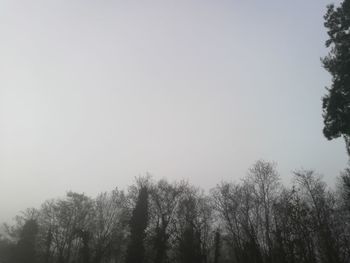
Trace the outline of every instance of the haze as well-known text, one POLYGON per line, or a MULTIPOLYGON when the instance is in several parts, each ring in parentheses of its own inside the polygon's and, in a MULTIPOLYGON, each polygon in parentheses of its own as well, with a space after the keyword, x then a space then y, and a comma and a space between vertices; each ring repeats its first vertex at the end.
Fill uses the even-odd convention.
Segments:
POLYGON ((210 189, 222 180, 238 180, 257 159, 276 161, 282 180, 289 181, 293 170, 303 168, 314 169, 323 174, 326 181, 331 183, 348 162, 343 140, 327 141, 322 134, 322 119, 321 100, 331 76, 321 67, 320 58, 328 52, 323 45, 326 37, 322 16, 329 1, 189 1, 4 1, 0 3, 0 152, 0 222, 8 221, 20 211, 28 207, 37 207, 46 199, 65 195, 66 191, 71 190, 92 195, 118 187, 124 188, 133 182, 134 177, 148 172, 156 178, 166 178, 171 181, 185 179, 205 189, 210 189))

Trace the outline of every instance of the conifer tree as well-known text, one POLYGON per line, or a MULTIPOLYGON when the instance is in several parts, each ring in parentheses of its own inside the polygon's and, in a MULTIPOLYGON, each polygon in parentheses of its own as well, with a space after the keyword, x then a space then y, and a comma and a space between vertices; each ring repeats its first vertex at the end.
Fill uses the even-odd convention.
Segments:
POLYGON ((328 93, 323 98, 323 107, 324 127, 323 132, 326 138, 332 139, 343 136, 345 140, 348 152, 350 155, 350 0, 344 0, 336 9, 334 5, 329 5, 325 17, 325 25, 329 38, 326 43, 326 47, 330 48, 329 54, 322 60, 324 68, 332 75, 332 85, 327 89, 328 93))
POLYGON ((148 223, 148 191, 147 187, 143 186, 139 192, 138 199, 135 207, 133 211, 132 217, 130 221, 130 239, 129 244, 127 250, 126 259, 126 263, 141 263, 145 262, 145 255, 144 240, 146 236, 146 230, 148 223))

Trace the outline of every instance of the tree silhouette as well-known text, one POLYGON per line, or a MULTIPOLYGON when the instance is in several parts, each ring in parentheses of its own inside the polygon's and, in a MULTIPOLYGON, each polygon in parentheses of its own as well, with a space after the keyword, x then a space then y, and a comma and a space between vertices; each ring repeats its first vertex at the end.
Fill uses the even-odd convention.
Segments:
POLYGON ((220 254, 221 242, 221 236, 220 231, 218 228, 215 233, 214 246, 214 263, 219 263, 220 254))
POLYGON ((146 236, 146 230, 148 223, 148 190, 146 186, 142 186, 139 192, 138 199, 131 218, 130 223, 130 241, 127 250, 126 259, 126 263, 141 263, 145 262, 145 255, 144 240, 146 236))
POLYGON ((201 249, 200 244, 200 233, 194 228, 193 224, 189 223, 188 223, 183 232, 179 245, 179 254, 180 262, 183 263, 201 263, 202 261, 201 249))
POLYGON ((151 211, 153 215, 154 248, 155 252, 154 261, 156 263, 162 263, 167 262, 167 252, 169 248, 169 241, 172 237, 170 229, 174 228, 174 219, 176 210, 184 193, 185 185, 184 183, 178 184, 171 184, 164 180, 160 180, 150 191, 150 201, 153 209, 151 211))
POLYGON ((24 225, 20 234, 20 239, 18 242, 16 249, 15 262, 22 263, 33 263, 37 262, 36 257, 36 253, 35 246, 36 242, 36 237, 38 233, 38 225, 35 219, 29 219, 24 225))
POLYGON ((350 167, 342 173, 336 191, 326 186, 321 177, 312 171, 299 171, 295 173, 292 187, 284 186, 280 183, 273 163, 259 161, 249 169, 249 173, 239 182, 223 182, 215 187, 209 195, 200 189, 186 183, 168 183, 163 180, 156 182, 143 180, 130 187, 127 195, 117 190, 99 195, 93 199, 77 193, 70 193, 62 198, 45 202, 40 209, 30 209, 15 218, 14 226, 5 225, 4 231, 0 236, 0 263, 101 263, 108 262, 123 263, 228 263, 345 263, 350 262, 350 167))
POLYGON ((323 107, 324 127, 323 132, 326 138, 330 140, 338 137, 343 136, 345 140, 348 153, 350 156, 350 28, 350 0, 344 0, 338 8, 335 8, 334 5, 329 5, 325 16, 324 17, 326 21, 324 25, 328 30, 329 39, 326 42, 326 47, 332 48, 329 53, 322 61, 324 67, 332 76, 332 83, 331 87, 327 89, 328 93, 323 98, 323 107))
POLYGON ((341 176, 343 187, 343 198, 345 202, 345 207, 349 212, 350 210, 350 168, 347 168, 343 174, 341 176))

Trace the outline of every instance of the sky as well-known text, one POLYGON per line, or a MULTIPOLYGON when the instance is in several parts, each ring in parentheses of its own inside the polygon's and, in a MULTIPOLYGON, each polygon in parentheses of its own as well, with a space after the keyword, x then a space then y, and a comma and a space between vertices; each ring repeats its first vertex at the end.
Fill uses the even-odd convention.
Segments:
POLYGON ((124 188, 133 183, 135 177, 149 173, 156 179, 165 178, 171 181, 184 179, 207 190, 224 180, 236 181, 245 176, 249 167, 259 159, 275 162, 283 182, 290 182, 293 171, 300 169, 313 169, 324 176, 324 180, 331 185, 348 163, 343 139, 327 141, 322 134, 323 127, 321 101, 326 86, 331 83, 330 75, 322 68, 320 58, 328 53, 324 45, 327 36, 323 24, 323 15, 330 1, 232 0, 121 1, 115 0, 67 0, 35 1, 0 0, 0 222, 8 221, 26 207, 38 207, 46 199, 64 196, 67 190, 86 193, 91 196, 117 187, 124 188))

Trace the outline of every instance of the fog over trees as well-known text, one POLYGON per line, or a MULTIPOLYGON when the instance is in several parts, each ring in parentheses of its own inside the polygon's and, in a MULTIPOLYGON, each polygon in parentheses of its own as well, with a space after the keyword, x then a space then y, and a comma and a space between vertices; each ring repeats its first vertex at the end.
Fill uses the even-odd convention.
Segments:
POLYGON ((207 192, 184 181, 170 183, 164 179, 156 181, 149 176, 137 178, 132 186, 124 190, 118 189, 92 197, 77 193, 69 192, 62 198, 45 201, 40 208, 27 210, 17 216, 14 224, 6 225, 6 230, 0 241, 0 262, 31 262, 56 263, 89 262, 93 263, 114 262, 125 262, 129 263, 152 262, 163 263, 168 262, 199 263, 238 262, 236 263, 264 262, 305 262, 344 263, 350 261, 350 171, 346 170, 340 175, 336 189, 330 189, 315 171, 303 170, 295 172, 290 186, 282 185, 275 163, 259 160, 248 171, 247 175, 237 182, 222 182, 207 192))
MULTIPOLYGON (((151 176, 137 177, 134 184, 126 189, 115 188, 112 192, 104 192, 93 197, 70 191, 60 198, 44 201, 40 207, 28 209, 17 215, 13 223, 3 225, 3 230, 0 235, 0 263, 189 263, 350 263, 350 168, 345 169, 337 178, 337 183, 334 188, 328 187, 319 174, 312 170, 297 170, 293 172, 290 185, 282 184, 276 163, 258 159, 247 171, 247 174, 237 181, 221 181, 208 192, 185 181, 170 182, 166 179, 156 180, 151 176)), ((329 39, 325 45, 331 48, 330 53, 322 60, 324 68, 332 74, 332 84, 323 99, 324 134, 329 140, 343 135, 350 156, 350 69, 350 0, 344 0, 339 7, 329 6, 325 18, 325 25, 328 30, 329 39)))

